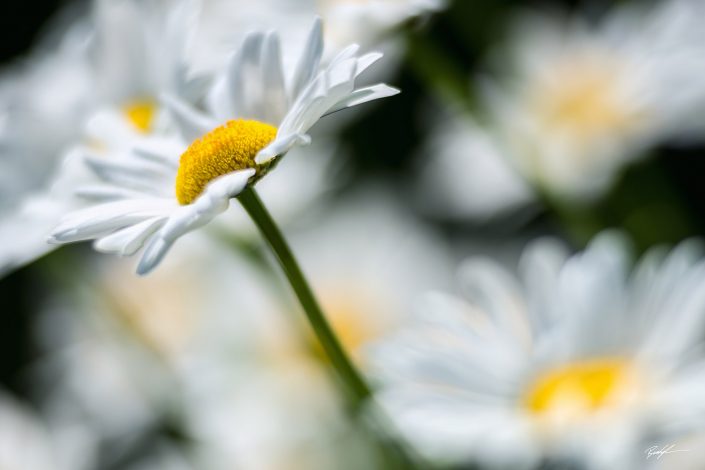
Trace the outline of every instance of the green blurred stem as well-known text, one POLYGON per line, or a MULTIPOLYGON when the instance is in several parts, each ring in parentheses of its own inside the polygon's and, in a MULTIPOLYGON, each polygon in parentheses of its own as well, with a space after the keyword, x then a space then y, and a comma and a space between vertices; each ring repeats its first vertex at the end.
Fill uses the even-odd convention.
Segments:
POLYGON ((276 257, 299 301, 313 330, 321 344, 332 365, 345 386, 355 407, 360 405, 370 397, 371 393, 370 389, 345 352, 325 317, 315 297, 288 245, 279 229, 259 197, 253 188, 247 188, 237 198, 255 223, 276 257))

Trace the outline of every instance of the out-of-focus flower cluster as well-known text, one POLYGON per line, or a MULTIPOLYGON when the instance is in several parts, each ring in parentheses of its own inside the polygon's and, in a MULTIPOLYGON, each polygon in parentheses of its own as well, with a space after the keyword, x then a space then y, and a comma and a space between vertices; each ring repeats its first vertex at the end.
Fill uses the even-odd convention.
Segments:
POLYGON ((557 1, 536 7, 515 2, 444 0, 94 0, 66 3, 26 52, 6 62, 0 72, 0 287, 4 322, 0 339, 0 468, 31 470, 154 469, 397 469, 411 465, 397 455, 402 449, 421 468, 699 469, 705 466, 705 262, 699 238, 705 234, 705 38, 703 1, 620 2, 618 6, 576 6, 557 1), (351 409, 284 276, 276 268, 247 212, 232 201, 254 186, 285 233, 340 343, 373 388, 363 413, 351 409))

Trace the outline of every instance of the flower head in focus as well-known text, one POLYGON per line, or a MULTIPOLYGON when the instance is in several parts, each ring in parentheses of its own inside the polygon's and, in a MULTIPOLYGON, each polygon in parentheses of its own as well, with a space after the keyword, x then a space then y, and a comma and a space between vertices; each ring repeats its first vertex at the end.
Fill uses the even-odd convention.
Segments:
POLYGON ((697 350, 705 323, 705 265, 695 244, 687 241, 668 253, 657 248, 648 253, 631 273, 622 241, 612 233, 599 236, 585 252, 569 257, 559 245, 542 241, 526 251, 522 260, 523 283, 492 262, 483 259, 471 260, 461 269, 467 300, 439 293, 430 295, 416 323, 378 346, 373 356, 382 386, 378 398, 396 422, 401 433, 432 459, 460 461, 476 459, 493 468, 531 468, 543 458, 581 462, 588 468, 643 468, 643 452, 650 440, 671 439, 701 423, 705 409, 705 357, 697 350))
POLYGON ((274 33, 255 33, 247 36, 224 74, 214 85, 209 96, 209 113, 201 113, 175 97, 167 96, 165 101, 185 138, 193 142, 185 149, 139 148, 127 159, 96 167, 106 184, 85 190, 84 195, 109 201, 69 214, 53 232, 49 242, 60 243, 96 239, 96 250, 131 256, 147 244, 137 270, 142 275, 153 269, 179 236, 206 224, 229 206, 229 200, 262 177, 293 147, 309 143, 308 131, 322 116, 368 101, 396 94, 398 90, 383 84, 361 87, 356 86, 356 78, 383 55, 374 53, 358 56, 358 46, 352 45, 341 51, 324 67, 319 66, 323 48, 321 22, 316 20, 293 74, 286 74, 282 66, 279 37, 274 33))

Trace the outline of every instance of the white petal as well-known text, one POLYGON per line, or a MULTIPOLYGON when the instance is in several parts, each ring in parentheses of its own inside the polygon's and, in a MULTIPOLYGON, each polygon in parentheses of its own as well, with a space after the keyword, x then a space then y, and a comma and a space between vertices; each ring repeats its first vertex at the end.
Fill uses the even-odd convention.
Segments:
POLYGON ((171 213, 177 204, 174 199, 147 198, 116 201, 102 204, 68 214, 52 232, 49 239, 49 243, 64 243, 90 239, 97 237, 153 217, 171 213))
POLYGON ((325 115, 328 115, 338 111, 374 100, 387 97, 393 96, 400 93, 400 90, 385 84, 379 84, 362 88, 355 90, 342 100, 335 104, 325 115))
POLYGON ((266 147, 259 152, 255 159, 255 163, 262 164, 280 155, 282 155, 296 145, 308 145, 311 141, 310 136, 303 134, 291 134, 280 138, 279 137, 272 142, 266 147))
POLYGON ((290 100, 295 101, 315 75, 319 65, 323 51, 323 46, 322 23, 320 18, 316 18, 308 37, 304 51, 298 62, 292 85, 290 100))
POLYGON ((249 169, 225 175, 211 182, 195 202, 189 205, 179 207, 148 245, 138 265, 137 273, 141 275, 147 274, 157 266, 177 239, 187 233, 210 222, 215 216, 228 208, 230 198, 234 197, 240 193, 254 174, 255 170, 249 169))
POLYGON ((205 197, 213 200, 225 198, 232 198, 237 196, 245 187, 250 179, 256 172, 252 169, 247 169, 224 175, 210 182, 199 199, 199 200, 205 197))
POLYGON ((162 227, 167 218, 162 216, 148 219, 142 222, 118 231, 112 234, 97 240, 94 244, 94 248, 99 251, 124 256, 130 256, 137 252, 143 245, 146 239, 162 227))
POLYGON ((117 185, 150 193, 158 192, 175 178, 175 172, 173 168, 168 168, 143 159, 134 158, 129 155, 125 155, 118 159, 108 159, 101 157, 85 157, 85 163, 99 178, 108 183, 113 183, 117 185))
POLYGON ((378 52, 372 52, 362 56, 357 59, 357 66, 355 74, 356 77, 363 73, 364 71, 383 57, 383 54, 378 52))
POLYGON ((232 108, 231 96, 231 92, 228 87, 229 82, 227 75, 217 79, 208 93, 206 99, 207 110, 220 122, 232 118, 235 114, 232 108))
POLYGON ((170 138, 164 139, 157 136, 150 136, 150 138, 139 142, 131 151, 136 157, 171 169, 172 171, 178 168, 181 154, 185 151, 186 147, 183 141, 170 138))
POLYGON ((328 65, 329 68, 334 66, 339 63, 345 60, 355 57, 360 48, 359 44, 351 44, 342 50, 332 59, 328 65))
POLYGON ((353 80, 358 66, 357 59, 347 59, 337 64, 333 67, 329 67, 325 72, 326 84, 329 93, 334 92, 341 87, 352 89, 353 80))
POLYGON ((262 121, 275 124, 280 123, 286 113, 288 106, 288 98, 286 92, 283 72, 279 36, 275 33, 271 33, 267 35, 262 52, 262 59, 261 80, 264 85, 263 94, 258 105, 262 112, 262 121))
POLYGON ((280 127, 280 131, 287 133, 305 133, 332 107, 353 91, 354 83, 354 75, 357 65, 356 59, 346 59, 333 67, 321 72, 300 97, 300 101, 292 110, 280 127))
POLYGON ((262 96, 263 85, 261 81, 260 65, 261 53, 265 37, 263 33, 252 33, 247 36, 238 52, 233 58, 229 65, 226 85, 228 90, 232 107, 233 115, 242 118, 262 119, 256 115, 258 111, 254 105, 256 100, 262 96))
POLYGON ((104 201, 139 198, 146 196, 143 193, 120 186, 112 185, 93 185, 91 186, 84 186, 76 190, 75 194, 81 198, 104 201))
POLYGON ((113 159, 100 156, 86 156, 84 161, 99 177, 109 180, 117 174, 126 175, 142 180, 148 180, 165 176, 171 177, 175 175, 173 171, 173 167, 168 167, 161 163, 157 163, 143 158, 136 158, 131 154, 126 154, 113 159))
POLYGON ((136 271, 140 275, 145 275, 152 271, 161 261, 171 247, 174 241, 168 242, 158 237, 156 237, 151 240, 141 258, 136 271))
POLYGON ((202 136, 217 125, 217 122, 205 115, 199 112, 188 104, 171 95, 163 94, 161 98, 162 103, 167 107, 174 119, 183 138, 190 142, 202 136))
POLYGON ((131 123, 120 114, 113 110, 100 110, 91 116, 85 124, 85 131, 87 136, 101 143, 106 144, 108 148, 121 148, 125 142, 130 142, 139 138, 139 135, 131 123))

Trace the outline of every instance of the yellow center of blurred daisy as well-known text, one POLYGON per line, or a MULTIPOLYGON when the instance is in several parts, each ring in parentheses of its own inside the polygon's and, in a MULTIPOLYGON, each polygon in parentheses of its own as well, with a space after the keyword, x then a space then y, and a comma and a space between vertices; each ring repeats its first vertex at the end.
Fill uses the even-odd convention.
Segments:
POLYGON ((176 194, 178 202, 183 205, 190 204, 201 194, 209 182, 218 177, 232 172, 249 168, 255 169, 259 174, 262 167, 254 162, 256 155, 275 138, 277 131, 275 127, 258 121, 237 119, 228 121, 223 125, 214 129, 202 137, 194 141, 181 156, 176 181, 176 194))
MULTIPOLYGON (((334 282, 323 283, 321 291, 320 300, 329 320, 331 326, 345 350, 350 354, 357 363, 364 363, 361 353, 362 347, 381 336, 388 327, 389 315, 383 314, 392 308, 387 302, 368 288, 360 285, 352 286, 355 281, 348 278, 349 285, 341 286, 334 282)), ((326 356, 320 344, 315 338, 310 338, 316 356, 325 360, 326 356)))
POLYGON ((150 132, 156 112, 157 104, 152 100, 146 99, 132 101, 123 106, 123 112, 132 125, 141 132, 145 133, 150 132))
POLYGON ((591 140, 606 135, 628 132, 638 125, 644 116, 642 110, 637 109, 636 104, 625 97, 623 90, 625 86, 619 78, 624 70, 607 58, 597 57, 582 57, 558 64, 550 75, 545 77, 536 84, 531 97, 534 116, 545 125, 548 131, 553 131, 557 128, 561 131, 570 133, 580 141, 591 140))
POLYGON ((534 381, 525 397, 525 405, 533 414, 561 418, 579 418, 624 402, 635 389, 634 370, 627 361, 615 358, 603 358, 574 362, 546 372, 534 381))

